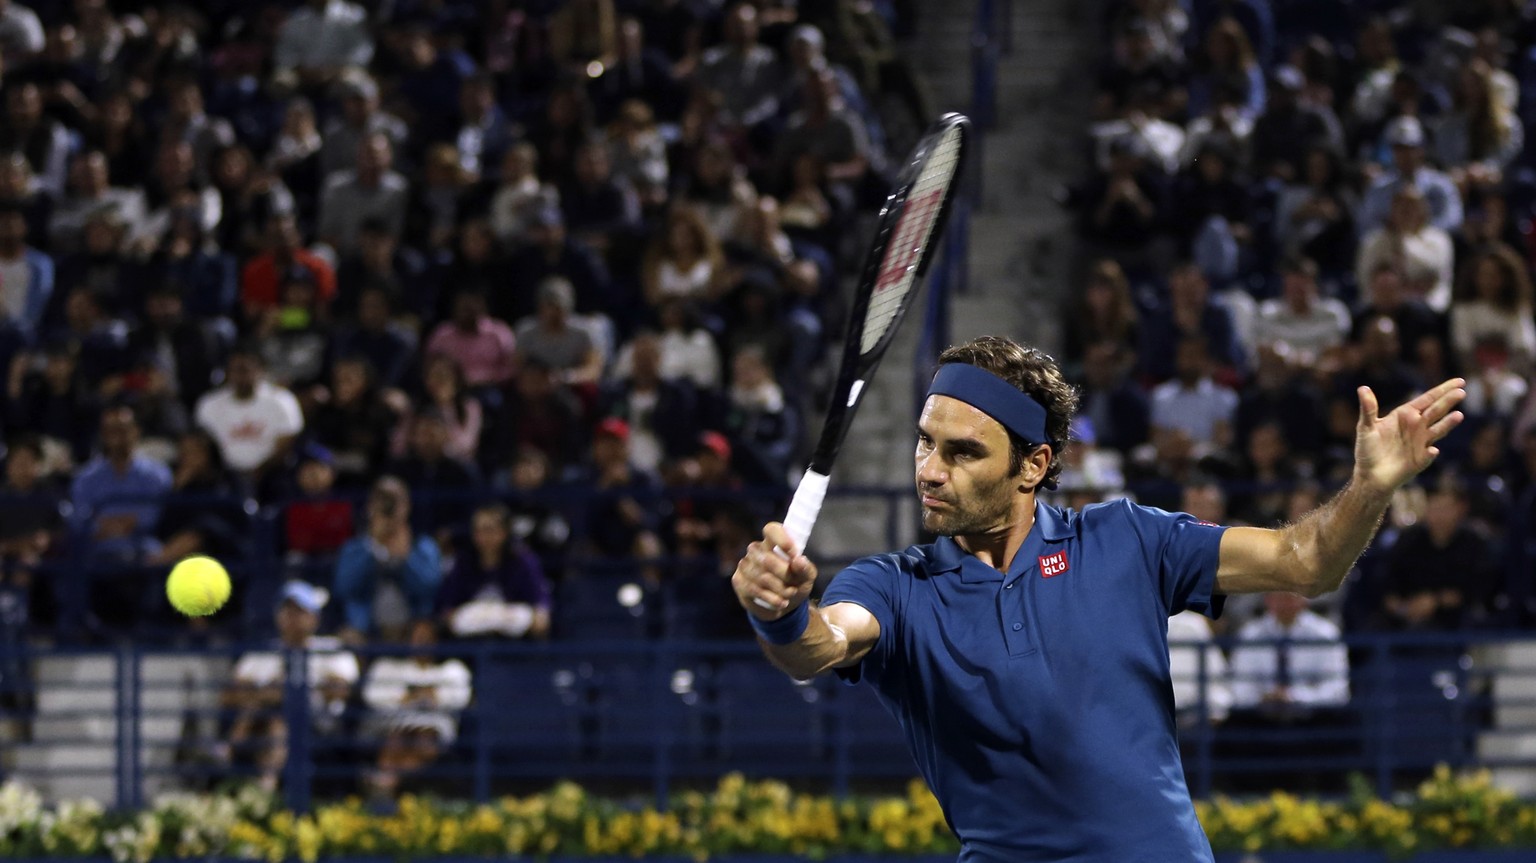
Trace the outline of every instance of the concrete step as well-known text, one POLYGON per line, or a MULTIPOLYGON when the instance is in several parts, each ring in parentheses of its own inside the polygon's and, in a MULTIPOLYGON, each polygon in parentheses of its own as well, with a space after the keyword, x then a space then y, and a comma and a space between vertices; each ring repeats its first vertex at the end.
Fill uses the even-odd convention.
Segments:
POLYGON ((47 774, 51 776, 64 772, 71 774, 82 773, 98 773, 113 774, 116 768, 116 747, 108 744, 75 744, 71 745, 33 743, 17 746, 13 754, 16 773, 23 775, 47 774))

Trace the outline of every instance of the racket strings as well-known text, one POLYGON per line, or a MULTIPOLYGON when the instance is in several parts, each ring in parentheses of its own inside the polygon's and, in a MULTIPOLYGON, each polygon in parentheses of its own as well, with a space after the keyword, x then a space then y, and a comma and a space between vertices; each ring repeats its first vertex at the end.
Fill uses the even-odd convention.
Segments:
POLYGON ((959 167, 961 148, 961 131, 951 128, 933 149, 903 204, 902 211, 882 260, 861 335, 860 354, 866 353, 875 348, 892 325, 899 317, 907 296, 916 285, 933 231, 959 167))

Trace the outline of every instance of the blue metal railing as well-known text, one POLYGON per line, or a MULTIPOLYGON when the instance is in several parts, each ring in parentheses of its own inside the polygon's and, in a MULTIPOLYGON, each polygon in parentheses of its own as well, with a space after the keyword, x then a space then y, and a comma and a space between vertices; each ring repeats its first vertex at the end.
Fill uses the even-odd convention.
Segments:
MULTIPOLYGON (((866 687, 846 687, 826 678, 798 685, 771 668, 749 642, 629 641, 567 644, 471 643, 418 649, 418 654, 457 658, 472 671, 474 699, 457 718, 459 732, 438 760, 410 777, 411 787, 477 800, 566 777, 614 788, 647 789, 662 799, 680 783, 707 782, 728 770, 793 779, 845 792, 856 783, 900 781, 916 773, 901 730, 866 687)), ((1364 635, 1347 639, 1352 692, 1349 702, 1318 711, 1275 717, 1255 709, 1215 722, 1213 687, 1226 682, 1202 667, 1197 702, 1180 706, 1185 767, 1192 793, 1286 787, 1323 778, 1321 790, 1342 791, 1345 773, 1369 775, 1382 795, 1414 782, 1436 765, 1536 768, 1536 757, 1479 755, 1481 737, 1536 739, 1535 699, 1520 692, 1536 690, 1536 656, 1516 657, 1511 645, 1536 655, 1528 634, 1364 635)), ((154 789, 254 775, 241 761, 171 761, 167 753, 213 751, 225 744, 235 710, 217 696, 229 681, 229 664, 243 649, 162 650, 126 646, 110 651, 35 649, 29 660, 55 669, 38 688, 49 696, 34 747, 111 746, 115 754, 109 780, 119 806, 140 806, 154 789), (109 660, 111 678, 81 683, 56 664, 93 658, 109 660), (109 741, 70 729, 96 714, 116 716, 117 732, 109 741), (114 709, 66 708, 72 692, 113 691, 114 709), (191 659, 211 669, 196 690, 166 675, 191 659)), ((269 713, 285 718, 286 765, 281 775, 286 804, 303 811, 316 798, 358 793, 359 778, 374 770, 386 723, 354 692, 345 709, 324 725, 312 723, 309 670, 304 651, 285 651, 281 703, 269 713)), ((362 660, 403 655, 398 647, 353 649, 362 660)), ((1177 642, 1173 649, 1209 650, 1211 645, 1177 642)))

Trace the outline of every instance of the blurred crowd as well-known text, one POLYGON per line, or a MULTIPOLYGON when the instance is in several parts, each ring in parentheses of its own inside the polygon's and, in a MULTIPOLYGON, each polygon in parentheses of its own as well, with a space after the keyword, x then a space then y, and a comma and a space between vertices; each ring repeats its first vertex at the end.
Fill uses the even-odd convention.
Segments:
MULTIPOLYGON (((1396 499, 1383 532, 1341 592, 1317 608, 1339 632, 1451 630, 1529 626, 1536 610, 1536 393, 1531 392, 1536 346, 1531 277, 1536 258, 1536 152, 1524 133, 1536 114, 1536 17, 1520 2, 1421 3, 1410 0, 1120 0, 1109 5, 1092 140, 1093 169, 1064 195, 1094 260, 1063 311, 1066 364, 1083 389, 1083 406, 1063 495, 1079 503, 1129 489, 1145 502, 1188 511, 1212 522, 1272 526, 1300 517, 1349 478, 1361 386, 1371 386, 1384 412, 1450 376, 1466 378, 1465 423, 1443 442, 1436 465, 1396 499)), ((1258 602, 1231 605, 1217 629, 1232 634, 1263 619, 1258 602)))
POLYGON ((889 152, 927 116, 919 85, 894 48, 912 22, 902 2, 757 0, 435 0, 169 3, 104 0, 0 0, 0 427, 6 446, 0 498, 0 630, 88 638, 169 621, 155 585, 168 563, 198 552, 227 560, 263 624, 286 575, 334 592, 327 622, 351 641, 408 639, 415 623, 430 619, 457 635, 542 636, 550 631, 550 592, 570 555, 615 560, 710 553, 758 516, 720 497, 739 487, 782 488, 805 452, 807 408, 827 384, 826 348, 842 325, 841 285, 890 178, 889 152), (268 552, 284 570, 251 574, 240 563, 268 552), (253 529, 257 513, 276 510, 277 536, 253 529), (536 503, 574 489, 575 508, 536 503))

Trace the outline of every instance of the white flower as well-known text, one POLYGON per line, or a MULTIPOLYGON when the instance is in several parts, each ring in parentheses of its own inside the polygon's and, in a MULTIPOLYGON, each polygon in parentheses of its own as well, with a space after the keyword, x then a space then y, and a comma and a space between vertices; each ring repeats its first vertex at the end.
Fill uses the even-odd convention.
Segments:
POLYGON ((36 826, 43 811, 43 801, 41 795, 29 787, 15 781, 8 781, 0 786, 0 836, 24 829, 30 829, 36 826))

